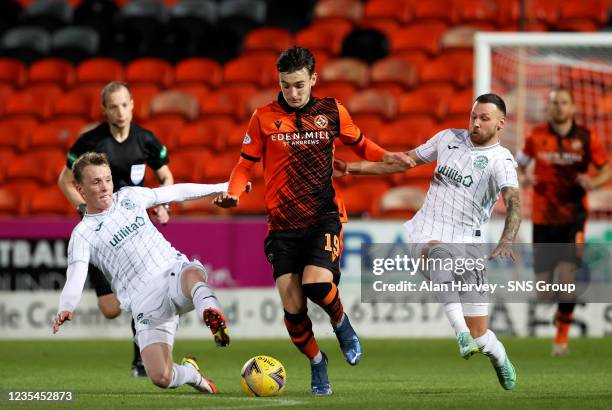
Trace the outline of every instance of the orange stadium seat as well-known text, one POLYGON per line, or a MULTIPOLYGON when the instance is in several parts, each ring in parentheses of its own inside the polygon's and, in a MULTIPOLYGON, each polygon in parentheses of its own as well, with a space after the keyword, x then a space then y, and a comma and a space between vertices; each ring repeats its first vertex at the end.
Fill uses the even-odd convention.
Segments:
POLYGON ((151 57, 146 57, 134 60, 129 63, 126 68, 126 80, 130 85, 134 83, 153 83, 163 88, 168 86, 173 82, 174 74, 174 70, 170 63, 162 59, 151 57))
POLYGON ((469 125, 469 117, 461 118, 457 115, 456 117, 444 120, 438 123, 437 129, 442 130, 451 128, 462 129, 466 129, 469 125))
POLYGON ((370 0, 365 5, 364 15, 366 19, 393 19, 403 24, 408 23, 413 19, 413 2, 409 0, 397 0, 393 1, 383 0, 370 0))
POLYGON ((402 89, 406 89, 413 88, 416 84, 418 80, 418 69, 413 65, 411 65, 403 60, 393 57, 389 57, 377 61, 372 65, 371 72, 371 85, 395 84, 400 85, 402 89))
POLYGON ((36 128, 38 123, 37 119, 32 116, 15 116, 17 117, 8 118, 0 120, 0 147, 10 148, 15 151, 25 151, 30 145, 30 139, 36 128))
POLYGON ((197 97, 189 93, 177 90, 166 90, 154 96, 151 101, 149 110, 151 115, 178 115, 188 120, 192 120, 197 118, 199 114, 199 102, 197 97))
POLYGON ((428 62, 421 71, 420 79, 421 83, 444 83, 453 84, 459 88, 464 88, 472 83, 473 69, 473 56, 471 51, 466 50, 460 53, 458 49, 457 52, 452 54, 446 53, 428 62))
POLYGON ((59 149, 44 149, 27 152, 15 158, 7 168, 6 178, 13 180, 34 180, 47 185, 51 184, 56 182, 59 175, 66 162, 66 154, 65 150, 59 149))
POLYGON ((448 116, 452 118, 456 117, 463 118, 466 120, 468 119, 471 111, 471 107, 474 100, 473 90, 469 88, 457 93, 448 100, 448 116))
POLYGON ((252 84, 256 86, 265 87, 270 86, 276 82, 276 65, 277 53, 262 52, 262 53, 243 55, 226 63, 223 69, 223 78, 225 84, 238 84, 243 83, 252 84))
POLYGON ((220 135, 220 139, 217 144, 218 147, 222 147, 222 150, 230 152, 234 152, 239 153, 247 130, 249 122, 247 121, 243 121, 245 122, 235 123, 227 134, 223 135, 220 135))
POLYGON ((225 181, 227 181, 235 164, 239 161, 239 150, 234 151, 230 151, 217 154, 210 157, 206 163, 203 170, 203 176, 205 180, 211 183, 219 183, 225 181))
POLYGON ((217 61, 211 59, 198 57, 196 58, 191 58, 180 61, 175 67, 174 77, 177 84, 182 83, 202 83, 212 87, 216 87, 220 85, 223 79, 223 70, 221 66, 217 61))
POLYGON ((381 118, 375 115, 361 114, 357 114, 352 116, 352 120, 367 138, 377 143, 379 139, 379 134, 384 122, 381 118))
POLYGON ((170 159, 169 166, 172 172, 176 182, 202 182, 202 170, 206 165, 211 155, 210 149, 199 147, 190 147, 185 150, 178 150, 175 152, 171 152, 169 157, 170 159))
POLYGON ((278 54, 293 44, 293 37, 289 31, 285 29, 276 27, 261 27, 250 31, 245 36, 243 40, 243 53, 263 51, 270 51, 278 54))
MULTIPOLYGON (((265 214, 265 187, 263 181, 255 181, 251 192, 247 194, 243 193, 240 197, 240 201, 238 206, 230 210, 231 214, 265 214)), ((259 163, 255 166, 258 167, 259 163)))
MULTIPOLYGON (((17 155, 15 151, 10 147, 4 147, 0 145, 0 164, 9 164, 12 160, 17 155)), ((4 184, 6 170, 6 166, 0 166, 0 185, 4 184)))
POLYGON ((454 90, 452 86, 443 84, 437 85, 424 86, 402 95, 399 100, 399 116, 406 117, 417 115, 427 115, 440 120, 444 118, 448 110, 448 102, 454 94, 454 90))
MULTIPOLYGON (((398 31, 403 25, 396 20, 385 18, 367 18, 358 26, 361 28, 370 29, 374 29, 379 31, 385 34, 387 38, 390 38, 394 32, 398 31)), ((392 2, 383 1, 386 3, 392 4, 392 2)))
POLYGON ((69 87, 75 82, 75 71, 71 63, 63 59, 57 58, 48 58, 35 62, 30 66, 28 75, 30 84, 40 82, 56 83, 64 87, 69 87))
POLYGON ((20 185, 16 184, 4 185, 0 186, 0 216, 15 216, 21 214, 25 214, 27 209, 21 198, 20 192, 16 188, 20 185))
POLYGON ((5 107, 5 115, 28 114, 35 115, 43 119, 51 117, 54 101, 61 95, 61 89, 58 85, 52 84, 36 84, 23 89, 11 95, 5 107))
POLYGON ((327 18, 342 18, 356 23, 360 22, 363 17, 364 13, 362 2, 358 0, 319 0, 315 6, 314 11, 314 15, 315 19, 319 20, 327 18))
POLYGON ((426 189, 421 186, 400 186, 394 187, 386 191, 375 205, 374 216, 378 218, 395 219, 401 219, 405 220, 413 217, 423 204, 426 196, 426 189))
POLYGON ((131 92, 134 103, 134 108, 133 113, 136 120, 141 121, 147 119, 150 114, 150 107, 151 101, 155 95, 156 95, 161 91, 157 85, 144 83, 138 84, 130 85, 131 92))
POLYGON ((173 150, 177 144, 180 135, 185 122, 183 118, 179 116, 161 116, 146 120, 140 125, 144 128, 152 131, 155 135, 169 150, 173 150))
POLYGON ((370 177, 364 177, 356 182, 349 185, 341 185, 337 187, 339 191, 340 197, 344 200, 347 213, 351 215, 367 214, 372 215, 375 210, 375 206, 379 199, 391 186, 386 180, 379 177, 372 176, 370 177), (367 196, 363 194, 367 192, 367 196))
POLYGON ((203 115, 221 115, 232 116, 240 119, 248 117, 251 113, 246 114, 246 103, 257 90, 256 86, 249 84, 224 86, 221 90, 212 92, 207 100, 200 106, 200 113, 203 115))
POLYGON ((80 63, 76 69, 76 75, 78 83, 89 83, 93 82, 98 83, 107 83, 111 81, 122 81, 124 78, 124 69, 120 62, 114 59, 105 57, 94 58, 88 59, 80 63))
POLYGON ((27 69, 25 65, 17 59, 11 58, 0 58, 0 82, 4 82, 19 87, 23 86, 27 81, 27 69))
POLYGON ((604 26, 608 20, 608 6, 605 1, 597 0, 590 1, 578 0, 569 0, 564 2, 560 3, 560 19, 558 23, 558 27, 563 28, 572 26, 577 27, 581 26, 585 29, 579 31, 595 31, 604 26), (590 26, 592 30, 586 30, 590 26))
POLYGON ((295 44, 308 48, 313 52, 322 51, 332 56, 336 56, 340 53, 343 39, 352 30, 352 23, 346 20, 327 19, 320 21, 315 21, 308 27, 298 32, 295 38, 295 44))
POLYGON ((320 79, 325 83, 348 83, 360 88, 366 86, 369 80, 369 66, 364 62, 355 58, 343 57, 345 58, 338 58, 327 62, 320 70, 320 79))
POLYGON ((438 54, 440 50, 442 36, 447 27, 444 23, 438 22, 424 22, 411 25, 401 29, 395 33, 390 39, 391 47, 393 54, 400 51, 421 51, 433 55, 438 54))
POLYGON ((397 104, 393 96, 389 93, 383 91, 367 90, 354 95, 347 103, 347 107, 350 113, 355 114, 376 114, 385 119, 389 119, 394 118, 397 113, 397 104))
POLYGON ((383 147, 396 146, 401 151, 412 149, 423 143, 436 132, 436 128, 435 123, 431 117, 426 115, 421 115, 408 118, 398 119, 383 126, 379 132, 379 142, 383 147))
POLYGON ((322 98, 327 97, 331 97, 335 98, 341 102, 341 103, 346 104, 351 97, 357 93, 357 88, 351 84, 341 83, 323 84, 317 83, 313 89, 313 94, 318 97, 322 98))
POLYGON ((422 1, 414 3, 414 17, 415 21, 439 21, 449 25, 455 24, 458 20, 459 16, 458 9, 455 5, 454 0, 431 0, 429 1, 422 1))
POLYGON ((81 88, 76 88, 60 95, 54 105, 54 112, 56 116, 63 115, 76 115, 86 119, 96 119, 92 105, 100 105, 101 103, 99 96, 97 92, 93 96, 91 91, 86 91, 81 88))
POLYGON ((30 197, 26 197, 25 200, 29 203, 28 208, 30 215, 69 215, 74 212, 73 208, 57 185, 43 188, 33 193, 30 197))
POLYGON ((603 114, 608 114, 608 115, 612 114, 612 93, 609 93, 601 98, 597 103, 597 109, 598 113, 603 114))
POLYGON ((219 151, 225 146, 224 142, 219 148, 219 141, 228 136, 234 124, 232 119, 222 117, 218 118, 213 117, 211 118, 204 118, 188 124, 183 128, 177 142, 180 149, 190 149, 196 147, 207 147, 219 151))
POLYGON ((415 67, 419 73, 422 68, 427 62, 429 58, 428 54, 424 51, 414 50, 405 50, 403 51, 397 51, 393 53, 392 57, 399 59, 415 67))
POLYGON ((88 122, 80 117, 63 117, 54 119, 44 123, 39 124, 31 137, 31 147, 36 149, 45 147, 56 148, 60 148, 67 151, 78 137, 88 122))
POLYGON ((527 20, 543 23, 551 27, 553 27, 558 23, 560 11, 559 8, 559 2, 555 0, 530 0, 526 8, 527 20))
POLYGON ((253 113, 257 108, 264 106, 277 100, 279 92, 279 88, 277 86, 258 91, 252 95, 250 97, 246 102, 246 111, 249 115, 253 113))
POLYGON ((474 36, 477 31, 494 31, 494 25, 480 22, 479 23, 466 25, 455 26, 444 32, 441 41, 442 47, 445 51, 449 49, 472 49, 474 42, 474 36))
POLYGON ((208 96, 211 90, 205 85, 200 83, 180 83, 176 84, 172 87, 172 90, 183 92, 189 94, 193 96, 197 99, 199 107, 201 106, 208 96))
POLYGON ((503 2, 493 2, 486 0, 455 0, 455 4, 458 12, 458 20, 460 24, 489 23, 498 21, 499 15, 503 10, 502 6, 503 2))
POLYGON ((12 85, 4 83, 0 83, 0 118, 4 113, 5 105, 10 96, 13 94, 14 90, 12 85))

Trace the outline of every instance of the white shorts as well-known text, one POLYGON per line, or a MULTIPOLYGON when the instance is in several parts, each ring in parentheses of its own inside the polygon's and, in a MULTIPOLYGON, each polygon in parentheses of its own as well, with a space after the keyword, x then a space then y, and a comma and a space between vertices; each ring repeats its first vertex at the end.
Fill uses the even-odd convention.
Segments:
POLYGON ((135 323, 136 333, 135 340, 141 351, 146 347, 154 343, 163 343, 173 346, 176 332, 178 328, 180 315, 195 309, 191 299, 184 296, 181 287, 181 275, 187 269, 193 267, 200 269, 206 275, 204 266, 196 259, 190 262, 180 261, 175 264, 171 271, 165 275, 163 280, 158 283, 159 286, 151 287, 146 294, 139 299, 138 303, 132 306, 132 313, 135 323))

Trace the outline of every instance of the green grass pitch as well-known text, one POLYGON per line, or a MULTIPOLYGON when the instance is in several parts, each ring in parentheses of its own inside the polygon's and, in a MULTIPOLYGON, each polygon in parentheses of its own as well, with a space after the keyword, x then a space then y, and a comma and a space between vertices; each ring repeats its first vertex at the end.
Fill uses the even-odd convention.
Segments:
POLYGON ((287 340, 236 340, 227 348, 216 348, 209 338, 201 341, 178 340, 174 352, 175 362, 187 354, 196 354, 207 374, 218 386, 219 394, 212 396, 200 395, 187 386, 172 390, 160 390, 147 380, 130 377, 131 345, 128 341, 0 341, 0 390, 4 396, 0 401, 0 407, 45 409, 65 408, 76 409, 129 408, 153 409, 240 408, 354 408, 477 409, 507 408, 512 409, 561 409, 612 408, 612 343, 610 339, 572 339, 570 356, 560 358, 549 356, 550 340, 502 338, 517 370, 518 379, 515 391, 507 392, 502 389, 487 358, 479 354, 467 361, 460 359, 454 339, 423 339, 363 340, 364 354, 362 362, 355 368, 345 363, 335 340, 320 340, 320 347, 329 354, 329 373, 335 394, 328 397, 313 397, 309 392, 310 373, 307 361, 287 340), (266 354, 276 357, 285 365, 288 375, 287 387, 281 398, 248 398, 242 394, 239 384, 240 369, 247 359, 258 354, 266 354), (77 401, 68 404, 46 403, 9 403, 6 399, 8 390, 73 390, 77 401))

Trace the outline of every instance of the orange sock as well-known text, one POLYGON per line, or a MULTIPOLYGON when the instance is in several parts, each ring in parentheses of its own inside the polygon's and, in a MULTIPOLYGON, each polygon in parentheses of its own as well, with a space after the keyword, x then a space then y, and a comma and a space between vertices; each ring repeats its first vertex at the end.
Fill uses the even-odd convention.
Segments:
POLYGON ((312 323, 306 312, 295 314, 291 314, 285 311, 285 316, 284 321, 292 342, 300 351, 310 359, 313 359, 319 351, 318 345, 314 336, 312 329, 312 323))
POLYGON ((563 312, 557 311, 555 318, 556 328, 557 328, 556 335, 554 341, 555 344, 567 344, 570 327, 573 319, 573 313, 563 312))

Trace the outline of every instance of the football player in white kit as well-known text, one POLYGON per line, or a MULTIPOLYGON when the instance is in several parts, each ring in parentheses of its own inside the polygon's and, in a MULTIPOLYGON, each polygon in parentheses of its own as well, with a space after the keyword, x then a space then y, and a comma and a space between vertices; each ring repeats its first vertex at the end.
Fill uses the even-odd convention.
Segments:
MULTIPOLYGON (((505 121, 506 109, 504 101, 496 94, 483 94, 476 99, 472 108, 468 129, 448 129, 440 131, 425 143, 407 153, 418 165, 438 161, 424 204, 412 219, 405 223, 412 244, 421 244, 415 252, 428 259, 459 257, 456 244, 467 244, 482 243, 481 226, 488 221, 501 192, 507 210, 503 234, 490 257, 515 258, 511 247, 521 222, 519 188, 516 169, 517 165, 510 151, 500 145, 499 136, 505 121)), ((516 372, 502 344, 488 327, 488 303, 463 300, 460 294, 455 298, 442 299, 446 315, 456 334, 461 356, 467 359, 474 354, 480 352, 490 357, 502 388, 509 390, 515 386, 516 372)), ((336 175, 360 175, 404 172, 409 166, 368 162, 345 163, 336 159, 336 175)), ((453 279, 453 272, 428 272, 433 280, 444 282, 453 279)), ((481 272, 476 272, 477 280, 486 280, 481 272)))
POLYGON ((175 201, 191 200, 227 192, 227 183, 207 185, 203 184, 176 184, 153 189, 141 187, 125 187, 114 194, 111 172, 106 154, 88 152, 79 157, 72 168, 78 190, 86 201, 86 214, 72 232, 68 249, 67 279, 60 297, 58 313, 53 326, 54 334, 65 321, 71 320, 82 293, 90 261, 99 268, 108 279, 124 311, 131 312, 136 322, 136 341, 139 346, 147 374, 154 384, 163 388, 174 388, 187 384, 204 393, 216 393, 216 386, 205 377, 194 357, 184 357, 180 365, 172 362, 172 349, 180 315, 195 309, 198 315, 212 331, 216 344, 223 347, 230 343, 224 316, 214 293, 208 286, 205 269, 198 260, 192 261, 172 247, 151 222, 147 214, 147 208, 175 201))

